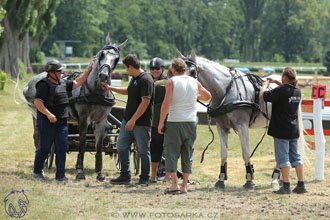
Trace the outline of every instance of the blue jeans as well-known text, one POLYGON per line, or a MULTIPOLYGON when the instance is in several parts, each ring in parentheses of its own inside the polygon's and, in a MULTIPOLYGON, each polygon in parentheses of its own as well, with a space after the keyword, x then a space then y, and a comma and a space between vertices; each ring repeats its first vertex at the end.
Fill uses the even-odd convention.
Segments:
POLYGON ((298 139, 288 139, 290 140, 275 138, 274 136, 275 156, 276 161, 280 168, 289 167, 290 165, 294 167, 300 164, 302 166, 303 162, 300 155, 298 151, 298 139))
POLYGON ((150 135, 151 127, 135 125, 132 131, 126 131, 125 128, 127 121, 123 119, 121 126, 118 139, 117 145, 117 149, 119 154, 119 158, 121 163, 121 173, 125 175, 130 174, 130 152, 131 144, 136 141, 138 148, 138 152, 141 159, 141 173, 140 178, 145 180, 149 180, 150 166, 151 161, 150 152, 150 135))
POLYGON ((55 161, 56 165, 56 180, 65 176, 65 171, 66 155, 68 139, 68 127, 66 121, 51 123, 47 117, 38 113, 37 118, 37 127, 39 132, 40 138, 40 146, 37 151, 35 155, 34 168, 34 173, 37 174, 41 173, 46 159, 50 151, 52 144, 55 143, 56 159, 55 161))

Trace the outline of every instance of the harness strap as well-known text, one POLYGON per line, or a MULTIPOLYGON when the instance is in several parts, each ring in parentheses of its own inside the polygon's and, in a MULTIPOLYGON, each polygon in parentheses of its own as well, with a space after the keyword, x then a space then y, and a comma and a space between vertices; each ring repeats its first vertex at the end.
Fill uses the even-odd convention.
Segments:
POLYGON ((211 131, 212 136, 212 140, 211 140, 203 151, 202 156, 200 163, 203 163, 204 157, 204 155, 210 144, 211 145, 213 143, 214 139, 214 134, 211 128, 211 118, 208 114, 207 119, 208 117, 208 126, 210 133, 211 131))

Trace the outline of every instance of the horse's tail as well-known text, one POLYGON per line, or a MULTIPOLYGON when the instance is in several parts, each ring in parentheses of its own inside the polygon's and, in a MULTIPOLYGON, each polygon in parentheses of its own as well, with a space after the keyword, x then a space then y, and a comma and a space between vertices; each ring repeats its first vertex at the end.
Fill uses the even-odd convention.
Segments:
POLYGON ((300 135, 298 141, 298 145, 299 151, 303 160, 304 161, 305 161, 309 164, 310 162, 306 154, 306 148, 309 153, 310 151, 309 144, 307 142, 304 137, 304 132, 302 116, 302 112, 301 105, 299 105, 298 113, 299 129, 299 133, 300 135))

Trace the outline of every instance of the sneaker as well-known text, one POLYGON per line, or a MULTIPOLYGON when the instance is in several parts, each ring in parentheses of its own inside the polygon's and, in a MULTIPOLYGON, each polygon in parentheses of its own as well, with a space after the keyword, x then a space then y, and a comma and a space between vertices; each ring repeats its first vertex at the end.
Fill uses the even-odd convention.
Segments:
POLYGON ((301 187, 297 185, 292 191, 293 193, 300 194, 306 193, 307 191, 305 187, 306 186, 301 186, 301 187))
POLYGON ((276 194, 282 194, 280 195, 285 194, 291 194, 291 190, 292 189, 288 188, 281 187, 279 190, 275 191, 272 192, 276 194))
POLYGON ((56 181, 61 182, 69 182, 69 179, 65 176, 64 176, 60 178, 56 178, 56 181))
POLYGON ((148 185, 149 184, 149 180, 147 179, 141 179, 140 177, 138 184, 141 185, 146 185, 144 184, 148 185))
POLYGON ((33 176, 34 179, 41 180, 46 180, 45 175, 44 177, 43 173, 37 173, 39 174, 34 173, 33 176))
POLYGON ((118 178, 110 180, 110 183, 116 185, 129 185, 131 180, 131 177, 127 175, 126 176, 122 175, 121 174, 118 178))

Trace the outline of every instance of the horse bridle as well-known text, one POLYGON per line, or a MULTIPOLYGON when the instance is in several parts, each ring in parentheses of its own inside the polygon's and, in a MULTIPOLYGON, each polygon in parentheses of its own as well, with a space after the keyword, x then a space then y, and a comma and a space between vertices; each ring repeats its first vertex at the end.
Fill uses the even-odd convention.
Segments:
POLYGON ((118 48, 115 46, 110 45, 106 45, 106 46, 102 48, 102 52, 100 56, 98 58, 98 62, 99 66, 98 71, 100 72, 102 69, 107 68, 110 73, 114 70, 118 62, 120 57, 120 53, 118 48), (101 58, 104 56, 103 51, 107 51, 107 53, 115 54, 118 55, 118 56, 115 61, 114 65, 111 69, 111 66, 109 64, 105 63, 104 64, 100 66, 101 63, 100 62, 101 58), (115 50, 116 53, 111 53, 110 51, 111 49, 115 50))
POLYGON ((197 64, 193 60, 189 58, 185 58, 184 60, 186 64, 189 69, 190 72, 190 76, 196 79, 198 79, 199 75, 199 72, 197 64))

